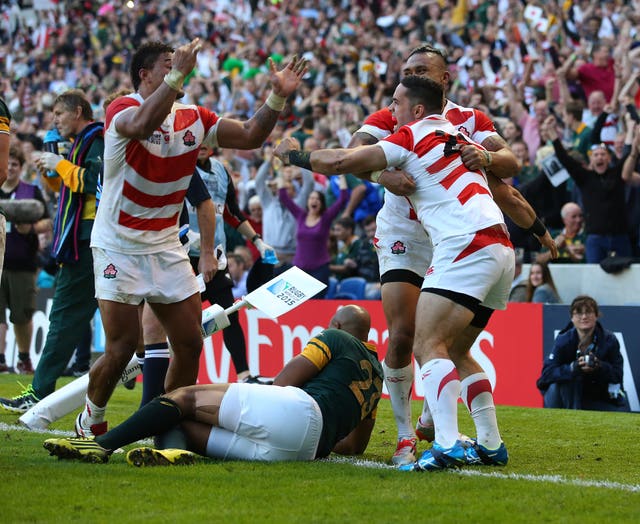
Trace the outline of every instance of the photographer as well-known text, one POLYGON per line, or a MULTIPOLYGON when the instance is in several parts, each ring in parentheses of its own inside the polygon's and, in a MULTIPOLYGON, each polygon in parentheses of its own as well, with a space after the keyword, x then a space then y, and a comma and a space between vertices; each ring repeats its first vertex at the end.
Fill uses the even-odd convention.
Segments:
POLYGON ((571 323, 559 333, 552 351, 545 360, 541 376, 537 382, 537 386, 544 396, 544 407, 608 411, 630 411, 628 401, 622 388, 623 360, 616 335, 603 328, 598 321, 599 311, 596 301, 588 296, 582 295, 575 298, 570 307, 571 323))

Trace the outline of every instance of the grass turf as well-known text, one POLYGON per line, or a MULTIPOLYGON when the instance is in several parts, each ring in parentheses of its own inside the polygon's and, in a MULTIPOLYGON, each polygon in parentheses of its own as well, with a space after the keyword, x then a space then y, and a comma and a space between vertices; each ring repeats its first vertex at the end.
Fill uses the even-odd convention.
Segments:
MULTIPOLYGON (((640 459, 634 454, 640 422, 637 414, 608 413, 534 409, 498 406, 498 413, 502 434, 510 453, 510 463, 504 468, 477 467, 433 473, 400 473, 386 465, 395 446, 395 427, 388 400, 382 400, 376 425, 367 453, 356 460, 336 457, 322 462, 269 464, 205 461, 189 467, 135 468, 127 465, 122 454, 115 454, 106 466, 58 460, 48 455, 41 443, 52 434, 24 431, 14 426, 18 416, 0 411, 0 465, 3 500, 0 512, 2 522, 138 522, 142 519, 151 522, 370 522, 557 522, 640 522, 640 459)), ((140 386, 131 391, 118 387, 108 409, 108 420, 113 426, 126 418, 139 402, 140 386)), ((19 390, 14 375, 1 375, 0 396, 14 396, 19 390)), ((50 430, 72 431, 74 413, 53 424, 50 430)), ((473 436, 472 422, 460 405, 460 425, 462 431, 473 436)), ((414 403, 414 417, 421 405, 414 403)), ((61 378, 59 386, 71 380, 61 378)))

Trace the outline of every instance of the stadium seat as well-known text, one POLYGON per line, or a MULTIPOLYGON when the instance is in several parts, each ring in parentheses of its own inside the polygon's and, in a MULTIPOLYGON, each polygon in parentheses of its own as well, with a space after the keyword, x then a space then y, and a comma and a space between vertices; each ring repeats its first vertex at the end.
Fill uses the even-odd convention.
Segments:
POLYGON ((363 300, 365 297, 366 280, 362 277, 348 277, 339 282, 338 288, 334 296, 335 299, 363 300))
POLYGON ((329 278, 329 282, 327 290, 325 297, 327 299, 333 299, 335 296, 338 286, 338 279, 332 276, 329 278))

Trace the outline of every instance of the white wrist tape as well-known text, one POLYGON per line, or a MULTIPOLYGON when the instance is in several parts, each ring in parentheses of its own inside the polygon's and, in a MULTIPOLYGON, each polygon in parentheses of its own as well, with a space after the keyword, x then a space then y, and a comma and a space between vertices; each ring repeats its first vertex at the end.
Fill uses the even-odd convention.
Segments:
POLYGON ((181 91, 185 77, 185 75, 179 71, 173 69, 168 73, 164 76, 164 81, 172 90, 181 91))
POLYGON ((286 98, 275 94, 272 90, 264 103, 271 109, 275 111, 280 112, 285 108, 286 98))

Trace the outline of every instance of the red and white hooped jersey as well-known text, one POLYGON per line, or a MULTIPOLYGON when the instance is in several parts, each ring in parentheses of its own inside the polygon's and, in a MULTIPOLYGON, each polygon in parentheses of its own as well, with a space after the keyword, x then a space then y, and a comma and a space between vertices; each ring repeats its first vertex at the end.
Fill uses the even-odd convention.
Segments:
POLYGON ((417 190, 409 198, 418 218, 431 237, 434 246, 449 237, 475 232, 490 226, 505 222, 502 213, 493 200, 484 171, 470 171, 463 164, 457 145, 471 140, 462 135, 451 123, 440 115, 433 115, 403 126, 395 133, 378 143, 384 152, 389 166, 401 168, 415 179, 417 190))
POLYGON ((142 104, 143 100, 139 94, 131 94, 117 99, 109 105, 106 116, 105 131, 104 174, 102 197, 99 204, 91 239, 92 246, 124 253, 135 254, 154 253, 181 246, 178 237, 178 221, 188 186, 195 168, 199 147, 205 140, 212 145, 216 145, 218 115, 200 106, 175 103, 162 124, 146 139, 129 139, 119 134, 116 128, 117 119, 127 111, 133 111, 142 104))
MULTIPOLYGON (((458 131, 479 144, 489 137, 498 134, 492 121, 485 113, 473 108, 466 108, 447 100, 444 110, 443 115, 458 131)), ((369 115, 357 132, 367 133, 379 140, 386 138, 392 134, 397 124, 396 120, 389 108, 383 108, 369 115)), ((384 205, 380 213, 390 214, 415 220, 416 218, 407 199, 386 191, 384 205)))

